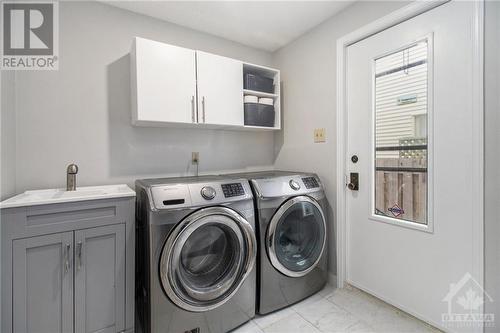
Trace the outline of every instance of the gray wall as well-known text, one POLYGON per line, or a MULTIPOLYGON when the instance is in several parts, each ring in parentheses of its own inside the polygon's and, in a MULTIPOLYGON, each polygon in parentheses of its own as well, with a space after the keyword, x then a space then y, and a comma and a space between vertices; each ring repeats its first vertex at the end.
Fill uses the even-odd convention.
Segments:
POLYGON ((485 243, 485 268, 486 290, 493 299, 494 303, 487 303, 485 313, 495 313, 496 327, 485 329, 489 333, 498 332, 500 325, 500 273, 500 172, 499 166, 500 162, 500 61, 500 2, 494 1, 486 1, 485 32, 485 243))
POLYGON ((0 201, 15 193, 15 151, 16 147, 15 142, 16 131, 15 110, 15 98, 14 89, 15 71, 3 71, 0 73, 1 79, 1 102, 0 125, 0 159, 1 163, 0 168, 0 201))
POLYGON ((16 76, 15 92, 19 97, 15 109, 17 119, 15 188, 18 193, 28 189, 34 189, 60 187, 65 185, 65 168, 68 163, 75 162, 80 166, 78 185, 117 183, 132 184, 136 178, 194 174, 194 168, 190 165, 191 151, 200 151, 200 173, 208 173, 257 167, 272 167, 274 138, 272 133, 166 128, 137 128, 130 125, 129 51, 133 37, 138 36, 223 55, 263 65, 271 64, 271 54, 236 43, 96 2, 60 2, 60 62, 58 71, 17 71, 16 76))
MULTIPOLYGON (((318 173, 326 188, 329 203, 334 207, 336 200, 336 66, 336 42, 338 38, 407 4, 406 2, 357 2, 300 38, 276 52, 273 65, 281 70, 284 117, 284 130, 276 136, 276 151, 277 155, 275 167, 279 169, 288 169, 309 171, 318 173), (313 138, 313 128, 326 128, 326 143, 314 143, 313 138)), ((330 253, 329 270, 336 275, 335 237, 333 227, 330 233, 330 253)))
MULTIPOLYGON (((16 128, 15 115, 15 96, 14 92, 15 72, 11 71, 0 71, 0 89, 1 93, 0 102, 0 185, 0 200, 12 195, 15 193, 15 132, 16 128)), ((1 230, 0 233, 0 251, 2 249, 1 238, 1 230)), ((1 322, 1 303, 0 305, 0 324, 1 322)), ((0 277, 1 275, 1 264, 0 266, 0 277)), ((0 258, 3 257, 0 252, 0 258)), ((1 285, 0 287, 0 295, 1 293, 1 285)))

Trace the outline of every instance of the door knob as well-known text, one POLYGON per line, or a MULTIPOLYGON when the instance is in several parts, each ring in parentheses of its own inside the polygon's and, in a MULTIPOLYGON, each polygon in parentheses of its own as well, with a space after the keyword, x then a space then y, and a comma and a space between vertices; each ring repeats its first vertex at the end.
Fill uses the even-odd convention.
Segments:
POLYGON ((359 173, 350 173, 350 180, 348 184, 347 185, 348 188, 353 191, 358 191, 359 189, 359 173))

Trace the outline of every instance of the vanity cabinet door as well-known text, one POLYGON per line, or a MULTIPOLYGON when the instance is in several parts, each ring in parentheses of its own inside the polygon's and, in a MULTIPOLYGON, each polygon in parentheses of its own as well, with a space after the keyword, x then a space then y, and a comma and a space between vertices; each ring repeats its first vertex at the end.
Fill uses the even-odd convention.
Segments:
POLYGON ((243 126, 244 122, 243 101, 243 65, 241 61, 204 52, 198 51, 196 53, 197 58, 198 98, 198 122, 208 124, 243 126))
POLYGON ((75 333, 113 333, 123 331, 125 326, 125 223, 75 231, 75 333))
POLYGON ((196 123, 196 117, 196 74, 195 51, 188 49, 141 38, 136 38, 131 52, 132 94, 132 122, 136 125, 145 125, 157 123, 196 123))
POLYGON ((18 333, 68 333, 73 332, 73 232, 61 233, 15 240, 13 242, 13 273, 13 332, 18 333))

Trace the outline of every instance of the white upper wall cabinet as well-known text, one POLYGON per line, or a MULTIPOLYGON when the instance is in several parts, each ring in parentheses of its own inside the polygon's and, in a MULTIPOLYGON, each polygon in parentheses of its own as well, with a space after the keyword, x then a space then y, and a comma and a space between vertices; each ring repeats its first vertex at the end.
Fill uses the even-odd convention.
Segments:
POLYGON ((182 123, 196 123, 195 114, 196 82, 196 74, 195 51, 141 38, 135 38, 131 53, 132 93, 132 122, 136 125, 143 125, 157 122, 182 123))
POLYGON ((239 130, 281 130, 280 97, 280 74, 279 70, 242 62, 238 60, 208 53, 179 47, 136 37, 131 50, 131 88, 132 124, 138 126, 166 126, 232 129, 239 130))
POLYGON ((198 122, 208 124, 230 125, 243 126, 243 81, 242 77, 243 69, 243 65, 241 61, 204 52, 197 51, 197 66, 198 106, 198 122))

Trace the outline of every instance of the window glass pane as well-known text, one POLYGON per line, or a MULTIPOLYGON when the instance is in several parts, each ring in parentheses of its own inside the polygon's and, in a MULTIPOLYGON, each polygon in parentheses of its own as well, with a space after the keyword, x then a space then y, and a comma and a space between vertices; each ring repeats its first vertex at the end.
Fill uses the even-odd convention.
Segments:
POLYGON ((428 104, 427 100, 428 88, 428 44, 426 40, 375 60, 375 187, 375 214, 422 224, 427 224, 427 176, 428 104))

